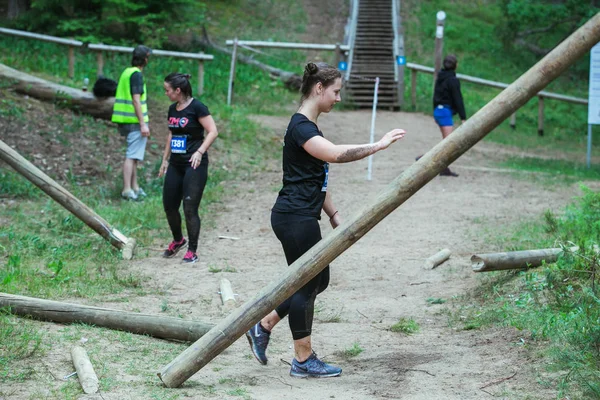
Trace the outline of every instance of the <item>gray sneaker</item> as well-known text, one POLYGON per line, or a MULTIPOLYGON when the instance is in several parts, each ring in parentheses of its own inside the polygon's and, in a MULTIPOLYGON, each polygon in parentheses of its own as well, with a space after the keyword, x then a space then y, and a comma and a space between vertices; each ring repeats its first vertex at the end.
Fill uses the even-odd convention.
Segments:
POLYGON ((249 342, 252 351, 255 357, 261 364, 266 365, 267 363, 266 350, 269 342, 270 336, 270 332, 266 331, 260 324, 258 321, 250 330, 246 332, 246 336, 249 342))
POLYGON ((126 200, 130 200, 135 201, 139 198, 138 197, 133 190, 129 190, 121 193, 121 197, 126 200))
POLYGON ((317 378, 336 377, 341 375, 342 369, 338 367, 328 364, 318 359, 314 352, 308 359, 301 363, 294 358, 292 362, 290 373, 291 377, 305 378, 312 377, 317 378))
POLYGON ((144 190, 140 187, 135 192, 136 196, 139 198, 143 198, 147 197, 147 195, 144 190))

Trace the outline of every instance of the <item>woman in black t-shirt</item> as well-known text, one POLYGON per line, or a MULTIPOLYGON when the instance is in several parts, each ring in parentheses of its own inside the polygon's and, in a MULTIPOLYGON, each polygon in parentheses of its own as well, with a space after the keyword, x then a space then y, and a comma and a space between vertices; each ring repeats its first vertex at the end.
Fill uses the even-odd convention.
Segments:
MULTIPOLYGON (((359 160, 386 148, 405 135, 404 130, 395 129, 385 134, 381 140, 373 144, 357 145, 336 145, 325 139, 317 124, 319 115, 331 111, 335 104, 341 101, 340 94, 342 81, 339 70, 325 64, 308 63, 305 68, 301 90, 302 96, 300 108, 292 117, 285 133, 283 151, 283 186, 272 210, 271 221, 273 230, 282 244, 288 264, 292 264, 322 238, 318 221, 323 210, 334 229, 341 223, 341 217, 333 203, 328 188, 329 163, 341 163, 359 160)), ((328 266, 303 287, 260 321, 246 333, 253 352, 258 361, 263 364, 267 363, 266 350, 272 328, 287 314, 294 341, 295 355, 289 375, 297 377, 333 377, 341 374, 341 369, 319 360, 312 350, 311 334, 315 296, 327 287, 329 280, 328 266)))
POLYGON ((183 199, 183 207, 189 239, 188 250, 182 260, 187 263, 193 263, 198 260, 197 249, 201 222, 198 212, 199 206, 207 180, 208 162, 208 156, 207 151, 218 135, 215 123, 207 107, 198 100, 192 97, 192 89, 189 81, 190 75, 177 73, 171 73, 164 80, 165 93, 170 100, 175 102, 169 107, 168 116, 169 133, 167 137, 162 164, 159 170, 159 177, 166 174, 163 189, 163 205, 172 234, 173 240, 162 255, 167 258, 173 257, 187 242, 183 236, 179 208, 183 199))

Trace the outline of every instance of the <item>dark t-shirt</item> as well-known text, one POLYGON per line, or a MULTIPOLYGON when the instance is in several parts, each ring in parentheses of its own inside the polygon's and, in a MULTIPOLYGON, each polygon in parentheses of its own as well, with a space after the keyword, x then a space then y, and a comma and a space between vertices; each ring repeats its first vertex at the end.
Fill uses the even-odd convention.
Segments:
POLYGON ((323 136, 316 124, 310 121, 304 114, 295 113, 292 117, 285 134, 283 152, 283 185, 272 211, 278 212, 320 217, 327 190, 328 172, 329 164, 312 156, 301 146, 314 136, 323 136))
MULTIPOLYGON (((210 115, 210 113, 206 105, 194 98, 190 104, 184 109, 179 112, 176 108, 177 103, 173 103, 169 108, 168 115, 168 127, 172 134, 170 163, 180 164, 184 164, 188 163, 191 157, 200 147, 204 140, 204 128, 200 123, 198 119, 210 115)), ((201 162, 208 162, 208 156, 205 152, 201 162)))

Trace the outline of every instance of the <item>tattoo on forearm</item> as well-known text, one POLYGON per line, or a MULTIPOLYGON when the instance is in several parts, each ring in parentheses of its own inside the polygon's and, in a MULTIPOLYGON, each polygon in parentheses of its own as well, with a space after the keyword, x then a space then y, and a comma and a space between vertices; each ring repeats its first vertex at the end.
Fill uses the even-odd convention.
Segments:
POLYGON ((359 160, 372 154, 375 147, 375 145, 367 145, 367 146, 350 149, 346 151, 339 156, 338 156, 336 161, 339 163, 343 163, 348 162, 359 160))

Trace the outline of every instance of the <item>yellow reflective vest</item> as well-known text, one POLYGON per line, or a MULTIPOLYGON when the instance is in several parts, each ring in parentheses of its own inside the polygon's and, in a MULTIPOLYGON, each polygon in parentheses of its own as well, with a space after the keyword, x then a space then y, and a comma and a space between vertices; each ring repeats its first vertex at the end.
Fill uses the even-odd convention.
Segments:
MULTIPOLYGON (((120 78, 118 83, 112 117, 112 122, 124 124, 131 124, 140 123, 136 115, 131 92, 130 80, 133 73, 142 71, 137 67, 130 67, 125 69, 120 78)), ((146 84, 144 83, 143 89, 144 93, 141 94, 140 99, 144 122, 149 122, 146 98, 146 84)))

